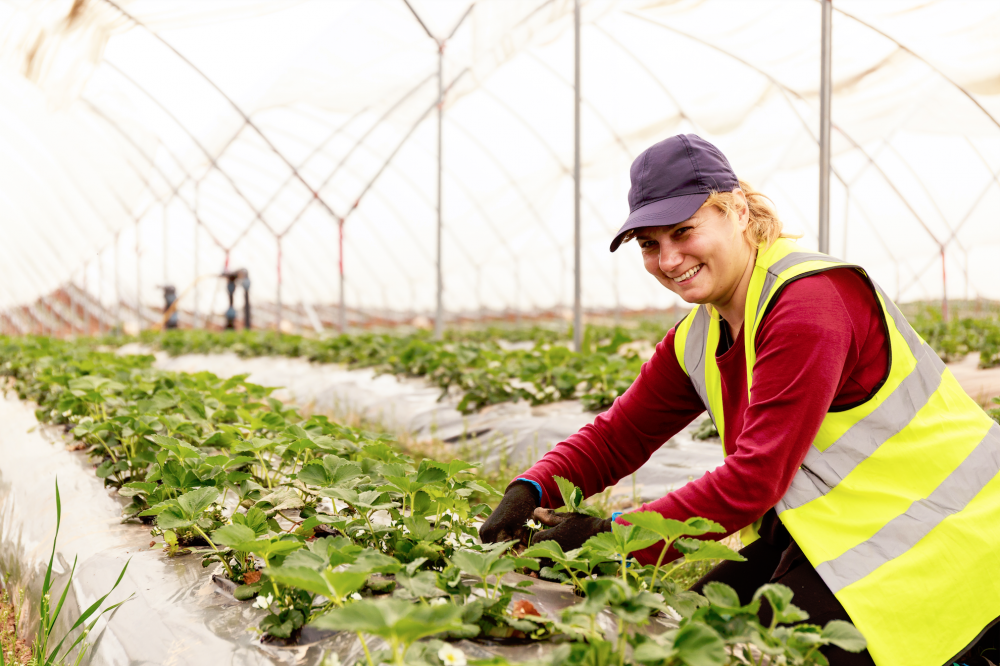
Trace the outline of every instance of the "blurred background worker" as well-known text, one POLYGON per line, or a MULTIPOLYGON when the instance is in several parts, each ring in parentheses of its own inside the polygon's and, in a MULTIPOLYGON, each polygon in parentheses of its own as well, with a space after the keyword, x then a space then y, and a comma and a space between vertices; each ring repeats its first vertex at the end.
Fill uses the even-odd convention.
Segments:
MULTIPOLYGON (((868 650, 855 655, 834 647, 825 652, 832 665, 937 666, 957 660, 1000 615, 1000 581, 995 574, 1000 556, 1000 428, 976 404, 863 269, 801 248, 782 234, 782 224, 765 197, 737 178, 721 151, 692 134, 674 136, 645 150, 631 165, 630 216, 611 243, 611 252, 632 238, 638 241, 645 270, 688 303, 700 304, 666 336, 629 390, 604 414, 559 445, 509 485, 502 501, 480 530, 484 542, 525 537, 524 523, 533 516, 549 526, 532 541, 552 539, 568 550, 611 528, 612 519, 627 525, 628 513, 607 520, 576 513, 552 513, 563 502, 553 476, 566 477, 590 497, 635 471, 664 443, 706 409, 717 426, 727 455, 723 466, 640 508, 682 521, 697 515, 720 523, 730 533, 741 530, 745 562, 723 562, 694 586, 696 591, 713 579, 733 586, 745 605, 759 586, 777 581, 793 589, 795 602, 819 626, 835 619, 852 621, 868 640, 868 650)), ((663 543, 634 554, 642 564, 655 562, 663 543)), ((759 612, 770 623, 769 607, 759 612)))

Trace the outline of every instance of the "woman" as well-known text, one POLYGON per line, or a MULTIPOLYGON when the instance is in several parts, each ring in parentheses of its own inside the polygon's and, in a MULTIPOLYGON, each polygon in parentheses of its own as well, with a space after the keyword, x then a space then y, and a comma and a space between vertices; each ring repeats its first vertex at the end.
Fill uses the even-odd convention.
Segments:
MULTIPOLYGON (((555 539, 567 550, 610 528, 610 519, 550 512, 562 503, 553 476, 565 476, 591 496, 635 471, 663 443, 707 409, 721 435, 727 456, 723 466, 640 508, 679 520, 702 515, 742 534, 746 563, 723 562, 693 588, 715 579, 733 586, 746 604, 757 587, 771 581, 788 585, 816 625, 835 619, 851 620, 867 638, 869 650, 857 656, 835 648, 826 653, 832 665, 939 666, 962 654, 1000 614, 1000 429, 964 392, 947 369, 862 269, 800 248, 782 234, 781 224, 763 196, 737 179, 722 152, 696 135, 679 135, 652 146, 631 167, 630 216, 610 246, 637 239, 646 271, 696 309, 666 335, 629 390, 603 415, 551 451, 509 486, 502 501, 480 530, 484 542, 523 536, 523 524, 534 514, 551 526, 534 539, 555 539)), ((635 555, 641 563, 654 562, 662 546, 656 545, 635 555)))

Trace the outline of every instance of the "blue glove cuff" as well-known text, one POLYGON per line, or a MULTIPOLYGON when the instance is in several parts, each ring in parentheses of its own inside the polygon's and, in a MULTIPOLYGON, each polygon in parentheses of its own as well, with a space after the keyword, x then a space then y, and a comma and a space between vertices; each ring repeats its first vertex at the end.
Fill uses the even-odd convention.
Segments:
POLYGON ((541 504, 543 496, 543 489, 539 483, 530 479, 524 478, 517 478, 516 481, 523 481, 528 483, 532 485, 537 492, 539 505, 541 504))
POLYGON ((616 522, 616 521, 619 516, 623 515, 624 512, 620 511, 616 511, 618 512, 613 512, 611 516, 611 521, 612 523, 616 522))

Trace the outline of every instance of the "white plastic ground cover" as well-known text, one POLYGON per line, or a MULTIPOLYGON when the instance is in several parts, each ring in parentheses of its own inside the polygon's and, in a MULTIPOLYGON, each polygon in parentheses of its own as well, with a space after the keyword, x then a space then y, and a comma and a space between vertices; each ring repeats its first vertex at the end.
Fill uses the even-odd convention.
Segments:
MULTIPOLYGON (((261 644, 252 630, 265 614, 247 602, 236 601, 228 592, 230 586, 217 583, 212 569, 203 568, 198 556, 167 557, 157 544, 151 548, 148 526, 121 523, 122 501, 97 478, 85 454, 66 449, 70 441, 56 428, 37 424, 32 405, 20 401, 11 393, 0 399, 0 566, 9 589, 26 589, 21 635, 31 635, 37 627, 37 604, 55 530, 55 482, 58 477, 62 506, 62 523, 55 555, 54 589, 63 590, 75 557, 77 561, 73 582, 54 635, 60 638, 85 608, 111 589, 122 567, 129 562, 124 579, 107 603, 132 597, 114 613, 101 620, 87 639, 91 645, 82 664, 105 666, 235 664, 242 666, 273 665, 320 666, 327 655, 337 654, 343 664, 353 664, 364 655, 355 634, 305 631, 299 645, 287 647, 261 644)), ((497 654, 515 662, 537 657, 553 648, 553 644, 463 640, 458 644, 469 657, 488 658, 497 654)), ((568 586, 534 580, 529 594, 515 593, 515 600, 528 599, 540 613, 555 620, 563 609, 579 601, 568 586)), ((613 634, 616 623, 606 611, 597 618, 606 633, 613 634)), ((657 632, 676 625, 670 618, 655 618, 651 630, 657 632)), ((511 573, 505 580, 512 584, 527 578, 511 573)), ((370 649, 382 647, 378 640, 371 640, 370 649)))
MULTIPOLYGON (((577 400, 532 407, 525 402, 496 404, 466 416, 456 410, 461 396, 450 395, 439 401, 441 391, 423 380, 380 375, 369 369, 350 370, 341 365, 312 363, 304 359, 281 357, 241 358, 232 353, 208 355, 192 354, 173 357, 158 351, 156 368, 187 372, 209 371, 223 377, 249 373, 248 381, 264 385, 285 387, 274 395, 317 413, 356 414, 391 430, 408 432, 419 439, 434 437, 443 441, 455 456, 493 468, 504 458, 509 466, 527 468, 543 454, 593 420, 597 414, 585 411, 577 400)), ((666 442, 634 476, 634 493, 644 501, 655 499, 722 464, 724 455, 718 438, 702 441, 692 439, 693 425, 666 442)), ((628 476, 615 487, 613 494, 633 495, 633 479, 628 476)), ((149 353, 149 349, 135 344, 122 347, 120 353, 149 353)))

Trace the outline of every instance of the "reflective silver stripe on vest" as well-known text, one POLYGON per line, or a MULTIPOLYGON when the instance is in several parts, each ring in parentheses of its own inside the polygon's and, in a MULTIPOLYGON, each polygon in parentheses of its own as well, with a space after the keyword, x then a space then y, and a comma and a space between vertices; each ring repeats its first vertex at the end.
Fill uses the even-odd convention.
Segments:
POLYGON ((826 494, 889 439, 904 429, 927 402, 940 385, 945 366, 928 346, 916 349, 917 364, 884 401, 869 414, 852 426, 823 452, 811 446, 800 469, 796 474, 789 489, 775 507, 778 513, 801 506, 826 494))
POLYGON ((684 355, 685 367, 695 389, 714 423, 716 419, 712 413, 708 398, 705 368, 705 358, 709 325, 711 318, 705 306, 698 306, 685 343, 684 355))
POLYGON ((843 263, 839 260, 822 254, 803 252, 793 252, 772 264, 767 270, 756 312, 755 323, 759 320, 763 307, 774 287, 780 273, 796 265, 810 261, 817 261, 843 263))
POLYGON ((905 553, 948 517, 962 511, 989 482, 1000 472, 1000 426, 994 423, 984 438, 957 468, 925 499, 915 501, 906 512, 891 520, 869 539, 834 559, 816 566, 816 570, 834 593, 872 573, 882 565, 905 553))
POLYGON ((885 308, 889 313, 893 320, 897 329, 909 346, 912 353, 919 358, 918 350, 925 346, 916 332, 909 324, 905 317, 885 292, 876 284, 872 280, 872 283, 884 302, 885 308))

